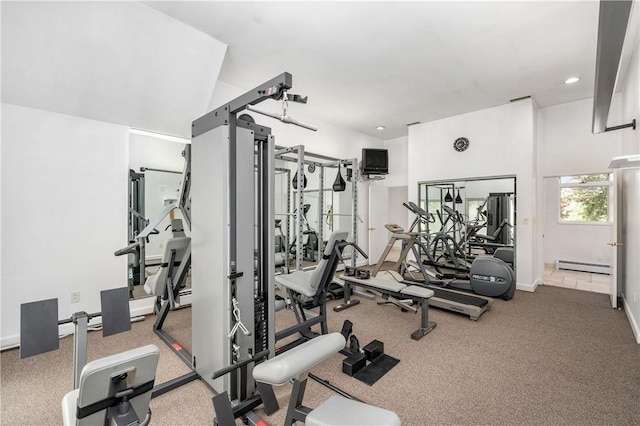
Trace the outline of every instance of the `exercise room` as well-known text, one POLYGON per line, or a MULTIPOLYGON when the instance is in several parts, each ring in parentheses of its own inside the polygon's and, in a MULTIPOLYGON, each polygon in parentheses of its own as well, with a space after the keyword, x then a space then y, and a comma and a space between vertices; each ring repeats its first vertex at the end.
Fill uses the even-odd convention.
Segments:
POLYGON ((1 82, 0 425, 336 425, 638 425, 640 421, 640 138, 640 7, 637 1, 480 1, 396 2, 220 1, 82 2, 1 2, 1 82))

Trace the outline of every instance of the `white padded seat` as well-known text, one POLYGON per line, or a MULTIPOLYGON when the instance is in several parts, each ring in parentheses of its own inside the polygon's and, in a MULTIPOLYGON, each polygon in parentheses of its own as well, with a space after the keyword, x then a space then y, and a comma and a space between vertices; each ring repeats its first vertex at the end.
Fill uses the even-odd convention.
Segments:
POLYGON ((259 364, 255 366, 252 373, 259 387, 263 385, 280 386, 293 379, 294 383, 291 399, 294 404, 290 403, 286 418, 285 425, 290 425, 298 421, 303 421, 308 425, 333 425, 337 426, 358 425, 368 425, 393 426, 401 424, 400 418, 394 413, 385 409, 337 396, 331 397, 315 409, 311 409, 302 405, 306 385, 298 386, 301 382, 306 382, 306 372, 312 367, 338 353, 345 346, 346 341, 343 335, 339 333, 328 333, 314 338, 296 347, 259 364))
POLYGON ((174 260, 173 272, 174 276, 170 278, 174 280, 179 267, 179 263, 183 261, 186 252, 190 247, 191 237, 174 237, 166 240, 165 249, 163 255, 161 266, 157 273, 148 277, 145 281, 144 288, 146 293, 155 296, 163 296, 168 276, 172 250, 175 250, 176 254, 174 260))
POLYGON ((345 240, 348 236, 348 232, 342 232, 336 231, 331 234, 324 250, 324 255, 320 260, 317 267, 311 271, 295 271, 290 274, 277 275, 275 278, 276 283, 290 290, 310 298, 315 296, 317 290, 320 285, 325 270, 329 265, 327 258, 332 253, 336 241, 345 240))
POLYGON ((380 290, 384 291, 395 292, 400 292, 408 286, 401 282, 392 281, 390 280, 373 277, 366 279, 360 279, 352 277, 348 277, 350 281, 368 285, 380 290))
POLYGON ((315 295, 317 287, 315 289, 310 285, 315 271, 302 271, 298 270, 289 274, 285 274, 276 276, 276 282, 284 287, 292 290, 307 297, 312 297, 315 295))
POLYGON ((310 341, 293 348, 283 354, 270 359, 254 367, 252 374, 256 381, 275 386, 280 386, 286 383, 293 378, 298 376, 313 366, 323 361, 341 350, 345 345, 345 338, 339 333, 330 333, 330 334, 318 336, 310 341))
POLYGON ((434 296, 434 291, 424 287, 411 285, 393 280, 390 275, 385 275, 386 278, 373 277, 366 279, 357 278, 352 276, 347 276, 343 274, 339 277, 341 281, 348 281, 354 284, 358 285, 385 293, 390 292, 398 293, 419 298, 426 299, 430 298, 434 296))
MULTIPOLYGON (((78 409, 85 408, 114 396, 116 392, 120 390, 113 386, 113 378, 119 377, 126 374, 126 385, 134 388, 138 388, 146 384, 153 384, 155 377, 160 351, 156 345, 148 345, 143 347, 110 356, 87 363, 81 373, 79 388, 67 393, 62 401, 63 424, 67 426, 104 425, 108 414, 108 407, 82 418, 77 418, 78 409)), ((130 399, 131 406, 135 411, 141 423, 149 411, 149 402, 151 398, 152 389, 149 390, 130 399)))
POLYGON ((433 290, 418 286, 409 286, 401 290, 401 293, 410 296, 414 296, 427 299, 427 298, 431 298, 435 294, 433 290))
POLYGON ((397 414, 388 410, 339 396, 332 396, 320 405, 312 410, 306 417, 305 422, 306 426, 362 426, 381 425, 390 426, 401 425, 401 420, 397 414))

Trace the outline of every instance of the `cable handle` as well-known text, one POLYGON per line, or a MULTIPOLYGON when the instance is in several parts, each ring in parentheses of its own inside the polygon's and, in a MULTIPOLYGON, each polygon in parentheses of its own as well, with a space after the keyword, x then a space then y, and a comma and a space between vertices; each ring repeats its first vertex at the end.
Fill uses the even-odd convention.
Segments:
POLYGON ((234 337, 239 328, 245 336, 249 336, 252 334, 244 325, 241 320, 240 315, 240 311, 238 302, 236 298, 232 298, 233 310, 233 315, 236 322, 235 323, 231 331, 229 332, 228 337, 230 339, 234 337))

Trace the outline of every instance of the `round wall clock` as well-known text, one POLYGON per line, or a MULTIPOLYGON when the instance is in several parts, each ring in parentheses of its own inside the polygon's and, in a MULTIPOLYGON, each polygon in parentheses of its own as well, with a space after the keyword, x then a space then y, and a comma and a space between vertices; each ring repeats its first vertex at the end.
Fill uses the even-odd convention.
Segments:
POLYGON ((461 152, 465 151, 469 146, 469 141, 468 139, 464 137, 459 137, 461 138, 458 138, 454 141, 453 146, 456 151, 461 152))

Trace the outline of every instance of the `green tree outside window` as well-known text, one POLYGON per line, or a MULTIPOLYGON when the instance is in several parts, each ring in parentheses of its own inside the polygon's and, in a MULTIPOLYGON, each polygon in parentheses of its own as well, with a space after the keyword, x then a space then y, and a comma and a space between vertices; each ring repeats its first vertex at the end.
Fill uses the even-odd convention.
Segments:
POLYGON ((566 176, 560 178, 560 220, 568 222, 609 222, 609 176, 606 174, 594 174, 592 175, 566 176))

